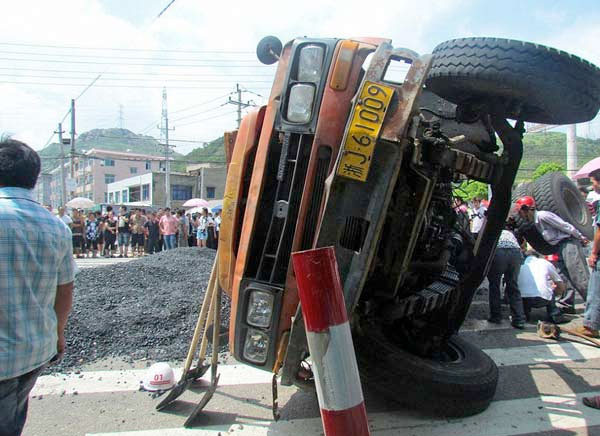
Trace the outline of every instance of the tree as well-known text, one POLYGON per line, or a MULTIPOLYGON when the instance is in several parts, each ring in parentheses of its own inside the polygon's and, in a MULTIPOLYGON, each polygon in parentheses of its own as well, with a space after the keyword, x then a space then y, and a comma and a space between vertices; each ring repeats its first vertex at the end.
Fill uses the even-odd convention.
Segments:
POLYGON ((454 189, 454 196, 459 197, 466 201, 471 201, 474 197, 478 197, 482 199, 488 199, 488 185, 484 183, 475 181, 466 181, 462 182, 458 188, 454 189))
POLYGON ((532 177, 534 181, 535 180, 544 175, 548 173, 559 171, 564 173, 565 169, 562 164, 554 162, 547 162, 539 165, 537 167, 533 173, 532 177))

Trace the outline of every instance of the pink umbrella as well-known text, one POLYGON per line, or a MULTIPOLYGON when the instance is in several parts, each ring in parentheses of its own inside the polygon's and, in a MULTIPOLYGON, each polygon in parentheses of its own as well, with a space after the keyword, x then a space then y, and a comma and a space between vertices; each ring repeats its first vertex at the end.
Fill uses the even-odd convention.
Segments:
POLYGON ((594 170, 600 169, 600 157, 596 157, 598 158, 593 159, 585 164, 574 176, 573 178, 576 179, 587 178, 591 172, 596 171, 594 170))
POLYGON ((191 199, 186 201, 183 205, 183 207, 207 207, 208 209, 209 204, 206 200, 198 198, 193 198, 191 199))

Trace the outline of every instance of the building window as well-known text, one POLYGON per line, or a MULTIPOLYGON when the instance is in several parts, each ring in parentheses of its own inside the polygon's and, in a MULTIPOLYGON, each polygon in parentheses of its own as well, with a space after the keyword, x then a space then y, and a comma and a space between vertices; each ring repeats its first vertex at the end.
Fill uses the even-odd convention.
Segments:
POLYGON ((184 201, 192 198, 192 186, 182 185, 171 185, 171 199, 174 200, 184 201))
POLYGON ((123 190, 122 191, 122 199, 123 203, 125 203, 129 201, 128 195, 128 191, 129 190, 125 189, 123 190))
POLYGON ((112 159, 105 159, 104 162, 104 166, 109 167, 114 167, 115 165, 115 161, 112 159))
POLYGON ((206 198, 210 199, 214 199, 215 197, 215 187, 208 187, 207 185, 206 190, 206 198))
POLYGON ((147 170, 151 170, 151 161, 146 161, 145 164, 145 169, 147 170))
POLYGON ((114 201, 114 196, 112 192, 110 193, 109 194, 108 199, 108 203, 112 204, 114 201))
POLYGON ((165 169, 165 163, 164 161, 160 161, 159 164, 159 169, 160 171, 164 171, 165 169))
POLYGON ((120 197, 120 191, 116 191, 118 192, 115 192, 115 203, 119 204, 120 202, 121 204, 120 197))
POLYGON ((140 200, 140 187, 139 185, 137 186, 133 186, 129 188, 129 202, 139 202, 140 200))
POLYGON ((142 201, 149 201, 150 199, 150 185, 148 184, 146 184, 142 186, 142 201))
POLYGON ((105 184, 107 184, 115 182, 115 175, 111 174, 105 174, 104 178, 105 182, 105 184))
POLYGON ((136 167, 130 167, 130 174, 137 174, 138 170, 138 168, 136 167))
POLYGON ((106 192, 104 192, 104 203, 108 203, 108 193, 106 192))

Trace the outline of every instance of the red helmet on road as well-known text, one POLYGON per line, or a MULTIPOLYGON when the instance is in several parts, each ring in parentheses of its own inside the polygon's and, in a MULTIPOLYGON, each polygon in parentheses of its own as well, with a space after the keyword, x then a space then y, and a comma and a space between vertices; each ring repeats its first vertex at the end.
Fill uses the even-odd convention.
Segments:
POLYGON ((530 209, 536 207, 535 201, 533 197, 529 196, 523 196, 518 199, 515 203, 515 210, 518 211, 522 209, 525 206, 530 209))

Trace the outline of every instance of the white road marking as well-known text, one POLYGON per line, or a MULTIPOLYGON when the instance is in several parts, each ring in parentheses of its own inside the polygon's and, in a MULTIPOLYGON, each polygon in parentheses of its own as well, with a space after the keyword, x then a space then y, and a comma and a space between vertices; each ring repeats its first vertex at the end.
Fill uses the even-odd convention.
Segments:
MULTIPOLYGON (((80 393, 94 393, 138 390, 146 370, 101 371, 83 372, 79 374, 59 374, 40 377, 30 395, 50 395, 71 394, 76 391, 80 393)), ((531 365, 572 361, 582 361, 600 358, 600 349, 576 343, 561 342, 522 347, 502 348, 483 350, 500 366, 531 365)), ((224 386, 253 384, 270 384, 272 379, 272 373, 260 370, 244 365, 219 365, 219 371, 221 375, 219 385, 224 386)), ((180 380, 181 368, 175 370, 176 380, 180 380)), ((204 380, 209 380, 209 373, 204 376, 204 380)))
MULTIPOLYGON (((376 413, 368 415, 372 434, 377 435, 430 436, 510 436, 556 430, 566 430, 600 425, 600 413, 581 404, 581 397, 597 394, 596 392, 556 396, 551 395, 534 398, 500 401, 494 402, 485 412, 472 417, 457 419, 430 419, 405 411, 390 413, 376 413)), ((264 436, 287 436, 295 434, 322 434, 321 420, 317 418, 274 422, 270 421, 250 421, 232 425, 229 431, 224 431, 223 426, 192 429, 177 428, 89 434, 86 436, 215 436, 219 435, 264 436)))
MULTIPOLYGON (((143 368, 134 370, 110 371, 92 371, 79 374, 58 374, 39 377, 37 382, 30 395, 34 396, 71 394, 76 391, 78 394, 126 391, 134 391, 139 389, 141 381, 146 372, 143 368)), ((219 365, 218 371, 221 375, 219 383, 220 386, 271 383, 272 373, 260 370, 244 365, 219 365)), ((180 378, 182 369, 174 369, 176 381, 180 378)), ((208 382, 210 378, 210 371, 202 378, 208 382)))
POLYGON ((111 265, 127 263, 137 258, 86 258, 84 259, 75 259, 76 265, 81 269, 97 267, 111 265))
POLYGON ((490 349, 484 350, 496 363, 499 366, 530 365, 541 363, 551 363, 573 361, 583 361, 593 359, 600 358, 600 349, 582 344, 569 342, 559 342, 532 346, 490 349))

